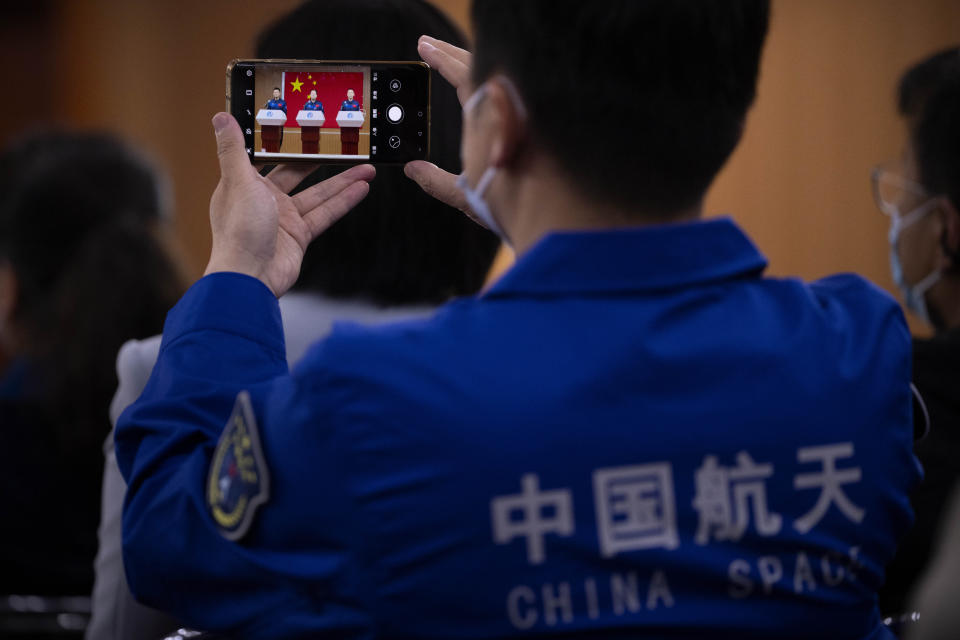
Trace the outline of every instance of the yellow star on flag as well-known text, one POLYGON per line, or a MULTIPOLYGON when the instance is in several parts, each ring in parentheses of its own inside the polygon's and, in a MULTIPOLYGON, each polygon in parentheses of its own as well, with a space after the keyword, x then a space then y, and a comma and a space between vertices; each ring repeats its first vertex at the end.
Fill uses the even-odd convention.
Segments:
POLYGON ((314 79, 313 84, 315 86, 317 84, 315 80, 314 79))
POLYGON ((293 91, 296 92, 300 92, 303 82, 299 81, 299 80, 298 76, 294 81, 290 82, 293 87, 293 91))
POLYGON ((312 79, 312 75, 310 74, 307 75, 308 79, 312 79))

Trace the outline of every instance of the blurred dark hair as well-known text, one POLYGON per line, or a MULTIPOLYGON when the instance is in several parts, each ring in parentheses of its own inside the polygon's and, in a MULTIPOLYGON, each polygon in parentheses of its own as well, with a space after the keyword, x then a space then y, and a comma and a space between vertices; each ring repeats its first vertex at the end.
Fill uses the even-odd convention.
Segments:
MULTIPOLYGON (((163 211, 162 190, 155 172, 137 155, 111 136, 88 133, 44 132, 23 137, 0 152, 0 261, 11 265, 18 287, 12 322, 21 343, 16 354, 30 364, 33 401, 58 430, 54 441, 66 450, 98 448, 109 430, 108 406, 116 388, 115 357, 121 345, 128 339, 146 337, 161 332, 165 314, 183 292, 182 278, 155 230, 163 211)), ((98 465, 101 459, 92 454, 91 459, 98 465)))
POLYGON ((919 172, 919 179, 930 193, 947 196, 955 207, 960 209, 960 48, 950 48, 927 58, 909 69, 900 80, 897 99, 900 114, 906 118, 919 172))
POLYGON ((473 77, 477 86, 499 71, 513 80, 529 112, 531 133, 536 144, 550 154, 584 192, 597 199, 658 214, 669 214, 697 204, 740 139, 746 114, 754 98, 761 54, 769 21, 769 0, 474 0, 473 19, 476 37, 473 77), (605 115, 605 124, 594 124, 597 114, 605 115))
MULTIPOLYGON (((314 290, 335 297, 363 297, 382 305, 439 303, 453 296, 476 293, 482 285, 499 243, 495 236, 466 218, 462 213, 424 194, 415 183, 404 176, 402 167, 381 166, 366 199, 319 238, 308 248, 296 289, 314 290)), ((371 59, 404 61, 419 60, 416 48, 419 35, 431 35, 460 46, 465 46, 464 36, 439 10, 424 0, 311 0, 264 31, 256 46, 257 57, 356 60, 371 59)), ((432 85, 431 160, 448 171, 460 172, 459 152, 461 109, 454 90, 435 74, 432 85)), ((337 173, 342 167, 322 168, 304 183, 304 187, 337 173)))

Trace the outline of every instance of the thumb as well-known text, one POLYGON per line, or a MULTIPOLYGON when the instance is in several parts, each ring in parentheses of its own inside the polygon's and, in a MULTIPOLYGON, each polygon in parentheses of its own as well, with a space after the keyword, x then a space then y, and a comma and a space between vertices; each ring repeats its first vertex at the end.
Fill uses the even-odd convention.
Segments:
POLYGON ((217 153, 221 171, 221 178, 226 180, 241 177, 250 170, 251 165, 245 150, 242 132, 237 122, 231 115, 221 111, 215 115, 212 121, 215 131, 217 143, 217 153))
POLYGON ((456 176, 439 168, 435 164, 418 160, 407 163, 404 168, 405 175, 413 180, 428 194, 438 200, 463 211, 467 210, 468 206, 464 195, 456 185, 456 176))

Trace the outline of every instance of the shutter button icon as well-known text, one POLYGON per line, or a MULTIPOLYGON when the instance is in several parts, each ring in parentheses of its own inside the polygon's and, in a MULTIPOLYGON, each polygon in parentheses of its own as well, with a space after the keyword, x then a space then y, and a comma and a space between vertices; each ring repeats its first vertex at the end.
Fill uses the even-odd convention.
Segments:
POLYGON ((397 104, 390 105, 387 110, 387 119, 392 123, 396 124, 402 121, 404 116, 403 110, 401 106, 397 104))

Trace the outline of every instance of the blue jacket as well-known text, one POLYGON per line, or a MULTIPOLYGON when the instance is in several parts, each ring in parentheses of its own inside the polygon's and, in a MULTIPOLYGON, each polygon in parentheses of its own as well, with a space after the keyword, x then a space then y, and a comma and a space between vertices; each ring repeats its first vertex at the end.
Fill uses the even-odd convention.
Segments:
POLYGON ((133 593, 197 626, 261 639, 327 631, 337 638, 499 638, 578 631, 584 638, 658 636, 702 638, 888 637, 875 603, 884 568, 912 517, 907 495, 920 476, 912 450, 909 332, 896 302, 863 279, 848 274, 811 283, 761 277, 766 261, 730 220, 720 220, 609 232, 555 233, 544 238, 485 294, 451 303, 431 318, 375 328, 340 325, 288 372, 277 302, 261 282, 238 274, 211 274, 195 284, 168 316, 158 363, 143 395, 120 419, 116 432, 118 462, 130 486, 124 514, 124 559, 133 593))
POLYGON ((360 111, 359 102, 355 100, 349 101, 346 100, 342 102, 340 110, 347 111, 360 111))
POLYGON ((312 101, 314 102, 308 101, 304 103, 303 110, 324 112, 323 106, 322 102, 318 101, 312 101))
POLYGON ((275 110, 277 109, 282 110, 286 115, 287 111, 287 104, 285 100, 281 99, 270 99, 266 104, 266 108, 275 110))

